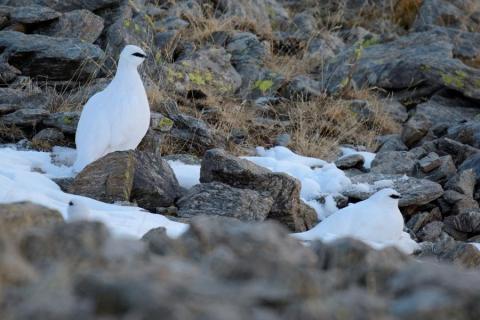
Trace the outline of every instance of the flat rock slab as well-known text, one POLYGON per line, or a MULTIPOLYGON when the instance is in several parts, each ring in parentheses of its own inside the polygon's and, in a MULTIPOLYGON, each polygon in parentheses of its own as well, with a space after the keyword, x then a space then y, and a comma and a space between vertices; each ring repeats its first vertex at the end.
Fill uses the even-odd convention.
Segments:
POLYGON ((4 4, 17 7, 29 6, 34 5, 42 5, 47 6, 55 10, 63 12, 79 9, 85 9, 93 11, 103 8, 117 6, 120 4, 121 0, 81 0, 83 1, 75 0, 6 0, 1 2, 4 4))
POLYGON ((374 183, 378 181, 387 180, 391 180, 393 184, 392 188, 398 191, 402 196, 399 202, 399 207, 406 207, 416 205, 423 205, 429 203, 442 196, 444 192, 440 184, 424 179, 419 179, 402 175, 393 175, 369 173, 367 174, 359 175, 351 178, 352 183, 364 183, 372 185, 369 191, 355 189, 347 190, 341 193, 351 198, 361 200, 365 200, 381 188, 375 188, 374 183))
POLYGON ((50 80, 70 80, 73 78, 80 80, 84 80, 95 73, 98 68, 98 62, 103 58, 104 53, 98 46, 73 39, 57 38, 40 35, 29 34, 29 35, 13 31, 0 31, 0 47, 5 48, 6 59, 9 64, 18 69, 25 75, 32 77, 46 77, 50 80))
POLYGON ((196 185, 184 196, 176 203, 179 208, 178 215, 183 218, 189 218, 202 215, 211 215, 231 217, 244 221, 262 221, 266 219, 271 209, 274 200, 267 194, 262 194, 254 190, 234 188, 225 184, 216 182, 202 184, 196 185))

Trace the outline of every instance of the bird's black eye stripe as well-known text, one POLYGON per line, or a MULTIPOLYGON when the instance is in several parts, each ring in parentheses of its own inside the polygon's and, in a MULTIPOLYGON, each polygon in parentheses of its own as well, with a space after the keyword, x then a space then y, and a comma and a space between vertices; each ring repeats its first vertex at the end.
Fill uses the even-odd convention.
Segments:
POLYGON ((138 52, 136 52, 131 55, 142 58, 146 58, 146 55, 143 54, 138 52))
POLYGON ((71 200, 69 203, 70 206, 73 206, 73 202, 71 200))
POLYGON ((392 198, 395 199, 400 199, 401 197, 401 196, 393 194, 389 196, 392 198))

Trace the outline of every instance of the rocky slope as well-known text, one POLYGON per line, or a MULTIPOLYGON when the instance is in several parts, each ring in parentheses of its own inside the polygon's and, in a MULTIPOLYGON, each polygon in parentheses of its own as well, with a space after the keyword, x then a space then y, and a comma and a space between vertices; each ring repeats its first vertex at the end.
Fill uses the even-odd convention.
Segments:
MULTIPOLYGON (((65 190, 109 202, 134 202, 147 209, 193 223, 186 235, 172 241, 160 230, 151 230, 141 242, 113 239, 102 225, 94 223, 64 224, 58 214, 30 204, 0 206, 0 290, 2 319, 148 318, 157 313, 168 318, 303 318, 392 319, 403 318, 478 319, 478 275, 459 268, 480 268, 480 252, 474 242, 480 242, 480 10, 479 1, 413 0, 381 1, 344 1, 234 0, 208 1, 90 0, 86 1, 0 0, 0 143, 21 143, 23 147, 49 151, 53 145, 72 146, 81 107, 88 97, 105 86, 114 69, 119 51, 128 43, 141 45, 150 55, 142 71, 153 112, 151 127, 139 151, 114 153, 95 162, 72 181, 57 181, 65 190), (367 160, 357 153, 335 161, 355 183, 373 184, 389 179, 403 196, 400 206, 410 233, 422 246, 415 260, 390 249, 376 252, 352 240, 304 247, 287 236, 286 229, 303 232, 317 223, 316 213, 300 199, 300 183, 289 175, 273 173, 235 156, 252 153, 256 145, 279 145, 335 160, 337 144, 351 144, 360 151, 369 148, 378 155, 367 170, 363 164, 367 160), (201 156, 201 184, 183 191, 164 158, 200 162, 193 155, 201 156), (214 217, 199 220, 200 214, 214 217)), ((339 207, 368 197, 374 190, 351 189, 335 199, 339 207)))

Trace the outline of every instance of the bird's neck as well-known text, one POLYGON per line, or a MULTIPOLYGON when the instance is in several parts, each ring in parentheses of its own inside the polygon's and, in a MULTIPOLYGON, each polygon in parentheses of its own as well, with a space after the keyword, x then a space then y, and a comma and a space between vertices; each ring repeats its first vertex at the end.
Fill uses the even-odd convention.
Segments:
POLYGON ((139 74, 136 66, 127 62, 120 61, 114 78, 112 80, 112 85, 119 87, 123 87, 128 86, 124 89, 131 89, 132 83, 138 82, 143 85, 139 74))

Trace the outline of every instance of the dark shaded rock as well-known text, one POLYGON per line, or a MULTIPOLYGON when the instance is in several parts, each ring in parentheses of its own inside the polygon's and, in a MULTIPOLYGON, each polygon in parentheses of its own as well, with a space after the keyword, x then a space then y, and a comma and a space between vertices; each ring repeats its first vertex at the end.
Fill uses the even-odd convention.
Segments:
POLYGON ((480 233, 480 210, 470 210, 470 211, 463 213, 457 215, 452 218, 444 221, 444 222, 453 228, 458 231, 466 233, 480 233))
POLYGON ((80 80, 84 80, 93 75, 98 69, 98 62, 102 59, 104 54, 100 48, 94 45, 80 42, 70 39, 49 37, 41 35, 28 35, 12 31, 0 31, 0 46, 5 48, 6 60, 9 64, 18 69, 25 75, 32 77, 47 77, 51 80, 70 80, 73 78, 80 80))
POLYGON ((71 193, 85 196, 106 202, 112 203, 116 201, 130 201, 134 178, 135 168, 135 155, 133 151, 118 151, 109 154, 95 161, 88 165, 76 176, 74 181, 71 186, 71 193))
POLYGON ((443 235, 440 239, 429 247, 424 248, 419 257, 433 257, 440 261, 444 261, 466 268, 478 268, 480 265, 480 252, 476 246, 472 244, 456 241, 450 237, 443 235))
POLYGON ((440 221, 442 218, 441 212, 438 209, 427 212, 423 212, 416 214, 415 214, 410 218, 406 224, 406 225, 409 229, 415 233, 416 233, 422 228, 426 225, 434 221, 440 221))
POLYGON ((283 96, 287 98, 287 99, 303 101, 309 100, 314 97, 318 97, 322 95, 321 90, 320 92, 321 87, 320 83, 306 76, 297 76, 290 81, 287 85, 284 91, 283 96))
MULTIPOLYGON (((439 152, 443 154, 447 154, 452 156, 456 165, 459 166, 468 158, 473 157, 475 154, 480 153, 480 149, 478 149, 451 139, 446 138, 442 138, 434 143, 433 148, 439 152)), ((459 171, 464 170, 459 168, 459 171)))
POLYGON ((48 111, 44 109, 20 109, 16 111, 6 115, 1 118, 3 123, 7 125, 13 125, 23 127, 35 127, 45 119, 47 119, 49 115, 48 111))
POLYGON ((104 24, 104 20, 100 17, 87 10, 80 9, 68 12, 62 15, 58 20, 47 27, 41 29, 38 33, 54 37, 59 37, 80 39, 82 42, 93 43, 98 39, 103 30, 104 24))
POLYGON ((64 134, 60 131, 56 129, 52 128, 46 128, 37 133, 32 139, 32 144, 37 148, 42 150, 51 151, 52 147, 61 144, 65 138, 64 134))
POLYGON ((386 151, 377 154, 375 158, 372 162, 371 168, 371 172, 375 173, 394 174, 404 174, 411 175, 415 167, 417 158, 416 155, 410 152, 402 151, 386 151))
POLYGON ((360 154, 353 154, 351 155, 343 156, 338 159, 335 161, 335 165, 340 169, 358 168, 362 168, 365 161, 364 157, 360 154))
MULTIPOLYGON (((402 175, 392 175, 373 173, 369 173, 356 176, 351 178, 352 183, 367 183, 373 185, 375 181, 388 180, 392 180, 394 189, 401 193, 402 197, 399 202, 399 207, 406 207, 414 205, 423 205, 429 203, 443 195, 443 190, 440 184, 424 179, 420 179, 409 177, 402 175)), ((369 192, 353 189, 342 192, 342 194, 354 199, 365 200, 374 193, 376 188, 371 188, 374 189, 369 192)))
POLYGON ((0 83, 3 84, 7 84, 13 81, 17 78, 17 76, 21 75, 21 71, 5 62, 1 62, 3 63, 0 63, 0 83))
POLYGON ((300 185, 299 181, 285 174, 279 173, 274 173, 247 160, 237 158, 228 154, 224 151, 219 149, 214 149, 206 152, 202 161, 200 181, 203 183, 216 181, 224 183, 236 188, 251 189, 260 192, 266 192, 273 198, 274 202, 271 211, 268 216, 269 219, 275 219, 280 221, 291 229, 296 231, 305 230, 305 225, 300 216, 300 199, 299 197, 300 185))
POLYGON ((43 227, 63 222, 63 217, 58 211, 39 205, 28 202, 16 202, 18 203, 6 204, 0 204, 0 225, 1 233, 4 234, 16 237, 20 235, 27 230, 36 227, 43 227))
POLYGON ((413 24, 413 28, 417 30, 422 30, 436 26, 450 27, 467 31, 479 26, 480 25, 469 17, 470 10, 468 1, 456 1, 434 0, 426 0, 422 2, 415 21, 413 24))
POLYGON ((433 242, 437 240, 440 236, 442 234, 443 228, 443 222, 439 221, 432 221, 424 226, 416 235, 422 241, 428 241, 433 242))
POLYGON ((44 125, 57 128, 63 132, 67 134, 75 134, 78 123, 80 116, 80 112, 60 112, 49 114, 48 118, 44 119, 43 122, 44 125))
POLYGON ((1 4, 16 6, 20 7, 24 6, 33 5, 45 5, 55 10, 62 11, 62 12, 69 11, 77 9, 86 9, 92 11, 103 8, 119 4, 121 0, 85 0, 80 3, 76 0, 4 0, 1 4))
POLYGON ((168 164, 166 160, 158 158, 151 154, 137 151, 135 155, 133 184, 131 194, 131 198, 141 207, 154 212, 157 207, 166 207, 171 206, 180 195, 180 187, 173 171, 168 164))
POLYGON ((16 8, 12 8, 10 11, 10 18, 11 22, 15 23, 32 24, 44 22, 52 20, 58 18, 61 14, 47 7, 35 5, 30 6, 24 6, 16 8))
POLYGON ((201 215, 215 215, 235 218, 244 221, 262 221, 266 219, 272 207, 273 199, 267 194, 262 194, 254 190, 234 188, 222 183, 212 182, 197 185, 190 189, 187 194, 177 201, 177 206, 179 207, 178 216, 182 217, 189 218, 201 215))
POLYGON ((384 112, 397 122, 402 123, 403 123, 408 120, 408 115, 406 107, 400 102, 398 100, 392 99, 385 99, 381 101, 382 108, 384 112))
POLYGON ((424 116, 420 114, 416 114, 410 118, 404 126, 401 135, 402 141, 409 147, 411 147, 423 138, 427 133, 431 126, 430 121, 424 116))

